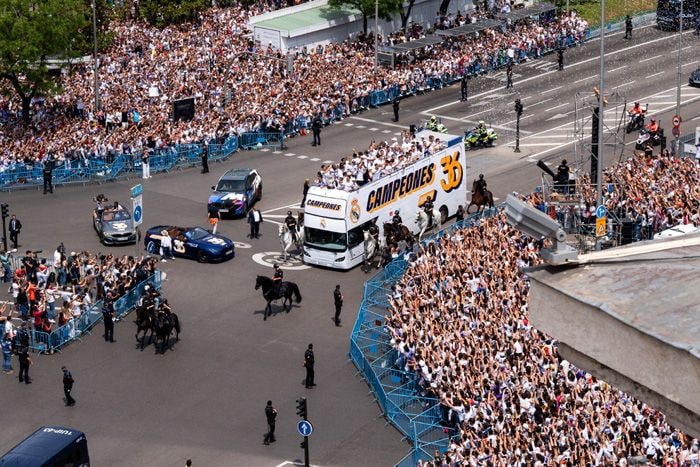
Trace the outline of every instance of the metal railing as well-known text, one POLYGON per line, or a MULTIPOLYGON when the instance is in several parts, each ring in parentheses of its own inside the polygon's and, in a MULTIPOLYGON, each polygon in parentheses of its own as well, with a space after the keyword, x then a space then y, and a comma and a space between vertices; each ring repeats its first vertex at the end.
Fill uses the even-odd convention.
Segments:
MULTIPOLYGON (((414 465, 420 460, 430 460, 435 450, 445 451, 449 446, 450 433, 441 423, 443 417, 440 402, 434 398, 421 396, 415 374, 398 368, 397 361, 399 357, 396 350, 390 343, 391 336, 386 327, 386 315, 390 302, 391 287, 406 271, 408 264, 403 258, 399 257, 388 264, 364 284, 363 298, 351 336, 349 354, 351 359, 371 389, 386 419, 400 431, 406 439, 412 443, 412 450, 397 465, 401 467, 414 465)), ((478 226, 480 220, 496 214, 500 207, 480 213, 474 214, 431 236, 424 238, 423 244, 437 241, 448 232, 452 234, 458 228, 478 226)))
MULTIPOLYGON (((90 330, 102 319, 102 301, 98 301, 86 309, 77 317, 71 319, 66 323, 49 333, 33 329, 28 329, 30 340, 30 349, 36 352, 53 354, 51 353, 60 352, 61 348, 75 340, 90 334, 90 330)), ((143 294, 146 284, 158 290, 162 287, 162 277, 160 269, 156 272, 140 283, 126 294, 115 301, 113 305, 117 320, 123 319, 136 305, 139 299, 143 294)))

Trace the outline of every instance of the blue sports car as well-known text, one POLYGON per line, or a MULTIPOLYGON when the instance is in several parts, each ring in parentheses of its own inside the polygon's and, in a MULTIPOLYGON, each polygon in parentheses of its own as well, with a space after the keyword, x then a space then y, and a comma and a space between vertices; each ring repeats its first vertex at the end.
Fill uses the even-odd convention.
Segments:
POLYGON ((256 170, 252 169, 231 169, 221 176, 216 186, 212 186, 213 193, 208 200, 208 207, 218 212, 222 218, 227 215, 234 216, 245 216, 254 203, 262 199, 262 178, 256 170))
POLYGON ((227 260, 235 257, 234 242, 228 238, 221 235, 211 233, 200 227, 183 227, 164 225, 160 225, 148 229, 144 238, 145 247, 148 252, 155 255, 160 253, 160 240, 166 233, 172 238, 173 254, 177 256, 196 259, 200 262, 214 262, 227 260))

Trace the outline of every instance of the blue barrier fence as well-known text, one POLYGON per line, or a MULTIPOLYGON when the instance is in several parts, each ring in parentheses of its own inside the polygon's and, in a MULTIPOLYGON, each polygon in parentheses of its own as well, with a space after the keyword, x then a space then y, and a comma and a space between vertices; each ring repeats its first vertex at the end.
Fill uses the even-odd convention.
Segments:
MULTIPOLYGON (((436 449, 443 452, 449 447, 450 436, 441 423, 442 419, 442 408, 438 399, 421 396, 415 374, 399 368, 397 362, 399 355, 390 343, 391 336, 386 327, 386 316, 392 285, 403 276, 408 265, 404 258, 398 258, 388 264, 364 284, 363 298, 351 336, 349 356, 372 390, 381 409, 388 421, 393 424, 412 445, 412 450, 396 465, 400 467, 414 466, 420 460, 431 460, 436 449)), ((424 238, 423 243, 438 241, 446 232, 453 233, 456 229, 476 225, 481 219, 490 217, 498 212, 497 208, 480 214, 474 214, 431 236, 424 238)))
MULTIPOLYGON (((67 323, 48 333, 40 330, 28 329, 30 336, 30 349, 36 352, 47 353, 60 352, 61 348, 73 341, 90 334, 92 327, 102 319, 102 307, 103 303, 100 301, 95 303, 81 313, 79 317, 71 319, 67 323)), ((161 288, 162 280, 161 270, 156 270, 156 272, 113 303, 117 320, 123 319, 136 305, 138 300, 143 294, 146 284, 158 290, 161 288)))

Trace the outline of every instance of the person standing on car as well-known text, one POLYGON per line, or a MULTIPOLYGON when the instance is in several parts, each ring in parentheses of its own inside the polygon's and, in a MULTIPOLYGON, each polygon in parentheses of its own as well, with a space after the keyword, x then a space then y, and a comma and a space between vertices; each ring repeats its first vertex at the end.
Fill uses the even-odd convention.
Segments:
POLYGON ((71 373, 66 366, 62 366, 61 369, 63 373, 63 385, 65 401, 65 406, 74 406, 76 401, 71 394, 74 381, 71 373))
POLYGON ((277 412, 273 406, 271 400, 268 400, 265 409, 265 414, 268 427, 268 430, 264 438, 264 444, 268 445, 271 443, 276 441, 275 436, 275 428, 277 412))
POLYGON ((254 206, 248 213, 248 222, 250 225, 250 237, 251 239, 255 238, 259 238, 259 229, 260 225, 263 221, 262 213, 254 206))
POLYGON ((333 295, 334 295, 334 300, 335 310, 334 321, 336 326, 340 326, 340 316, 342 309, 343 301, 343 297, 339 283, 335 288, 333 295))
POLYGON ((314 381, 315 373, 314 375, 315 356, 313 350, 313 344, 309 344, 307 349, 304 355, 304 362, 303 366, 305 367, 306 371, 305 386, 307 389, 316 386, 314 381))

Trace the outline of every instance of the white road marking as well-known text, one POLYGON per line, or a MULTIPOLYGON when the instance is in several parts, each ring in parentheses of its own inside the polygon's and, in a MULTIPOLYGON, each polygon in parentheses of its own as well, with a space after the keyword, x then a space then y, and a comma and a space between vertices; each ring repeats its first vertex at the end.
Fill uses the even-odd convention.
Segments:
POLYGON ((234 244, 235 248, 244 249, 248 249, 252 248, 252 245, 247 243, 235 241, 233 242, 234 244))
POLYGON ((639 63, 643 63, 649 61, 655 60, 655 59, 663 57, 663 55, 655 55, 657 56, 650 57, 639 61, 639 63))
POLYGON ((269 210, 262 211, 262 214, 265 214, 281 210, 287 210, 290 208, 294 208, 298 206, 298 202, 293 204, 287 205, 275 208, 267 209, 269 210))
POLYGON ((578 83, 591 79, 600 77, 597 75, 593 75, 595 76, 591 76, 574 81, 574 83, 578 83))
POLYGON ((390 130, 381 130, 381 132, 385 134, 392 133, 392 131, 390 130))
POLYGON ((282 154, 282 152, 278 150, 276 150, 272 152, 274 153, 272 154, 282 154))
POLYGON ((320 159, 318 158, 311 158, 308 160, 315 162, 320 161, 320 159))
MULTIPOLYGON (((402 125, 394 123, 378 121, 376 120, 365 118, 354 116, 349 117, 349 118, 369 123, 379 124, 381 125, 404 129, 408 126, 406 125, 402 125)), ((357 128, 365 128, 364 126, 358 125, 357 124, 357 128)))
POLYGON ((563 118, 569 115, 570 114, 575 112, 575 110, 570 111, 565 113, 560 113, 556 114, 553 116, 546 119, 546 121, 551 121, 563 118))
POLYGON ((541 94, 543 94, 555 91, 562 88, 564 86, 557 86, 559 87, 552 88, 541 92, 541 94))
POLYGON ((556 109, 563 106, 570 105, 569 103, 564 103, 544 110, 544 112, 548 112, 552 110, 556 109))
MULTIPOLYGON (((530 114, 520 117, 520 121, 522 121, 526 119, 534 116, 534 114, 530 114)), ((509 121, 502 124, 504 126, 517 122, 517 118, 513 120, 509 121)))
MULTIPOLYGON (((453 121, 476 125, 479 122, 472 120, 464 119, 453 117, 442 115, 434 114, 437 118, 453 121)), ((494 127, 492 128, 510 131, 514 131, 515 130, 504 125, 500 125, 490 124, 489 126, 494 127)), ((522 129, 519 131, 523 134, 529 134, 533 132, 522 129)), ((524 116, 521 120, 525 118, 524 116)))
POLYGON ((691 119, 691 121, 700 120, 700 115, 697 116, 691 119))
POLYGON ((374 132, 378 131, 378 128, 373 127, 368 129, 370 130, 368 131, 372 131, 374 132))
MULTIPOLYGON (((676 39, 676 35, 669 35, 643 42, 604 54, 606 58, 638 48, 645 47, 650 44, 671 39, 676 39)), ((558 73, 558 70, 551 70, 518 81, 519 84, 525 82, 541 79, 549 74, 558 73)), ((457 100, 420 112, 424 115, 429 115, 434 111, 460 103, 461 101, 457 100)), ((599 61, 599 55, 585 60, 579 61, 571 64, 566 68, 570 69, 594 61, 599 61)), ((475 98, 488 95, 502 89, 499 87, 472 96, 472 99, 475 98)), ((682 34, 694 34, 694 30, 688 30, 682 34)), ((610 35, 606 34, 606 37, 621 33, 615 33, 610 35)), ((651 59, 661 57, 662 55, 649 58, 651 59)), ((599 39, 596 38, 589 43, 599 39)))
POLYGON ((299 159, 305 159, 309 157, 305 155, 301 155, 296 157, 299 159))
POLYGON ((322 162, 325 164, 331 164, 335 162, 331 160, 330 160, 326 160, 322 162))
MULTIPOLYGON (((302 467, 304 463, 300 461, 299 462, 291 461, 285 461, 274 467, 283 467, 287 466, 302 467)), ((320 467, 315 465, 311 464, 310 463, 311 467, 320 467)))
POLYGON ((629 66, 625 65, 623 66, 609 70, 606 71, 609 73, 611 73, 628 67, 629 66))
POLYGON ((285 156, 290 156, 288 157, 293 156, 296 154, 294 153, 288 152, 290 153, 285 153, 285 156))
POLYGON ((267 152, 271 150, 268 148, 263 148, 259 150, 262 152, 267 152))
POLYGON ((349 127, 355 125, 352 123, 345 123, 344 125, 349 127))
MULTIPOLYGON (((304 262, 299 257, 299 255, 289 256, 285 262, 281 251, 268 251, 266 252, 255 253, 252 257, 253 261, 264 266, 272 267, 276 264, 280 266, 281 269, 290 270, 302 270, 309 269, 312 267, 302 263, 304 262)), ((279 465, 285 465, 290 463, 284 463, 279 465)), ((290 464, 294 466, 299 464, 290 464)))
POLYGON ((549 99, 545 99, 532 104, 526 104, 530 107, 531 107, 542 104, 543 103, 553 100, 555 98, 547 98, 549 99))
POLYGON ((665 73, 665 71, 660 71, 662 72, 655 73, 651 75, 646 76, 645 79, 648 79, 665 73))
POLYGON ((365 129, 366 127, 367 126, 361 125, 357 125, 356 128, 365 129))

